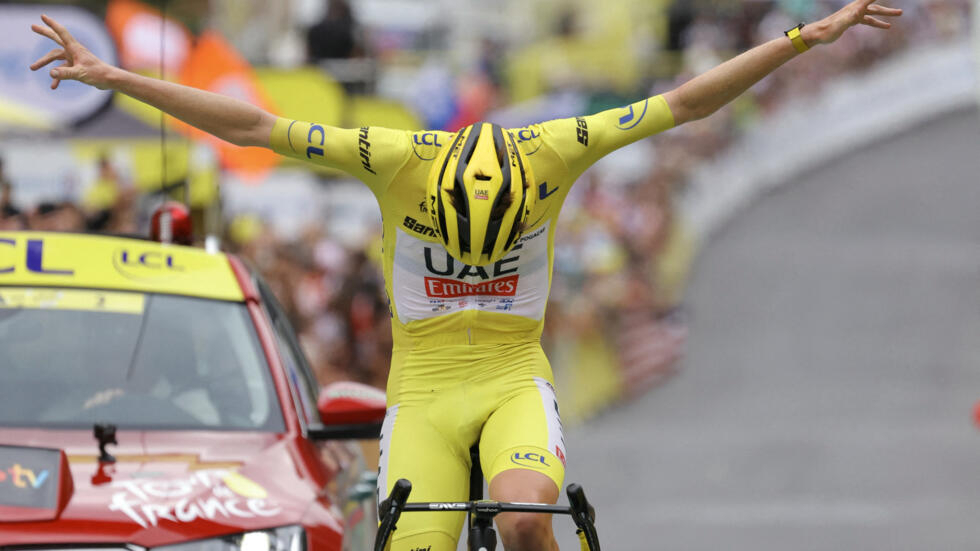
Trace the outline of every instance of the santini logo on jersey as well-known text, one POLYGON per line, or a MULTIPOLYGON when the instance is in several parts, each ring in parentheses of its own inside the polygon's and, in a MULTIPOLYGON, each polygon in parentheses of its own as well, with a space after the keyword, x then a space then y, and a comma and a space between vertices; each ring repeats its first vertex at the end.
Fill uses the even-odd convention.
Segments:
POLYGON ((519 276, 513 275, 502 278, 473 284, 449 279, 429 277, 425 278, 426 293, 429 298, 448 299, 467 297, 511 297, 516 295, 519 276))
POLYGON ((368 172, 375 175, 378 174, 372 169, 371 162, 371 143, 369 140, 369 127, 362 127, 359 132, 359 153, 362 163, 363 168, 368 172))
POLYGON ((576 118, 577 126, 577 139, 580 144, 588 148, 589 142, 589 131, 587 121, 581 117, 576 118))
MULTIPOLYGON (((406 228, 417 234, 429 237, 435 237, 439 235, 438 231, 431 227, 425 225, 409 216, 406 216, 403 223, 406 228)), ((426 203, 422 202, 421 206, 424 207, 426 203)))

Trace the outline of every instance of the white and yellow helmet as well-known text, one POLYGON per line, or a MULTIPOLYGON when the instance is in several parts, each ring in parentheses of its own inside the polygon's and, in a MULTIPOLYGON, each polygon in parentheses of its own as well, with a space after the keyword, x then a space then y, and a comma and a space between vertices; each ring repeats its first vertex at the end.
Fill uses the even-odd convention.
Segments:
POLYGON ((482 266, 496 262, 503 258, 520 237, 534 204, 534 178, 526 156, 520 151, 512 134, 498 125, 478 122, 459 131, 449 148, 444 148, 433 164, 428 184, 429 213, 449 254, 465 264, 482 266))

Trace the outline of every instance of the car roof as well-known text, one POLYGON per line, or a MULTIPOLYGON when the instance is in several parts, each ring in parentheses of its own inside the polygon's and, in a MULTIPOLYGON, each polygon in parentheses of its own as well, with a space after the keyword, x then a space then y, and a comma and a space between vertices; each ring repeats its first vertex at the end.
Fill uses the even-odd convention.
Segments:
POLYGON ((0 286, 36 286, 84 288, 171 294, 227 301, 244 301, 244 293, 225 253, 212 253, 196 248, 127 238, 88 234, 37 232, 0 232, 0 286))

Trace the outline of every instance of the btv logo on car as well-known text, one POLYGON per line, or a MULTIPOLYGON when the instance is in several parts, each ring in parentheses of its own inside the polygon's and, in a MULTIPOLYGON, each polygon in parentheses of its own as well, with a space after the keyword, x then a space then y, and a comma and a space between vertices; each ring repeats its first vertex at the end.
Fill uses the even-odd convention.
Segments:
POLYGON ((37 490, 42 488, 49 478, 49 471, 45 470, 38 471, 25 467, 18 463, 16 463, 0 471, 0 489, 6 484, 16 488, 37 490))
POLYGON ((42 509, 53 508, 57 499, 59 454, 57 450, 4 446, 0 445, 0 506, 25 507, 42 509))

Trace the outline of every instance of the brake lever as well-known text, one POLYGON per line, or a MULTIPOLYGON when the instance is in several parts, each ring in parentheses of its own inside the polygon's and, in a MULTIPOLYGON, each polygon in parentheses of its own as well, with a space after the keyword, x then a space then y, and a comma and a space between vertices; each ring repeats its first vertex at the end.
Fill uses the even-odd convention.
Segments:
POLYGON ((405 479, 400 479, 396 481, 388 498, 383 501, 379 504, 379 517, 381 518, 374 548, 375 551, 383 551, 391 535, 397 528, 397 523, 404 508, 412 489, 411 483, 405 479))
POLYGON ((599 543, 597 533, 595 527, 595 510, 585 497, 584 490, 580 485, 573 483, 568 486, 567 491, 573 520, 579 530, 584 536, 589 549, 592 551, 600 551, 599 543))

